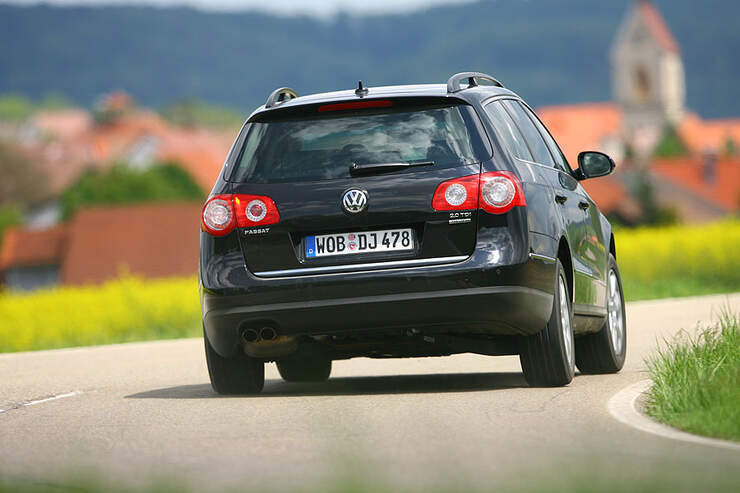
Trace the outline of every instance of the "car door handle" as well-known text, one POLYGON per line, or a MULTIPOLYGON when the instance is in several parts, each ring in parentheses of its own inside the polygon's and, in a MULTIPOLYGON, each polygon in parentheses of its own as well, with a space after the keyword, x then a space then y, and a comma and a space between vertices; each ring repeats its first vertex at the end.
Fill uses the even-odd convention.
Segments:
POLYGON ((589 209, 590 205, 590 203, 585 201, 580 201, 578 205, 579 208, 585 211, 589 209))
POLYGON ((567 196, 558 194, 556 194, 555 197, 555 201, 559 204, 564 204, 567 200, 567 196))

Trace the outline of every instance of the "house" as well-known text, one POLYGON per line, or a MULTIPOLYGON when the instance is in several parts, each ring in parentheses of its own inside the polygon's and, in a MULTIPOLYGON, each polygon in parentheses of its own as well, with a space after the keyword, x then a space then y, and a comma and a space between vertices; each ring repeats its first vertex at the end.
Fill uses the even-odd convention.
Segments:
POLYGON ((648 0, 636 0, 629 9, 619 29, 611 50, 612 82, 612 101, 606 102, 549 106, 538 109, 538 113, 558 141, 572 166, 576 165, 578 153, 585 150, 600 150, 611 155, 617 163, 617 172, 606 179, 584 182, 584 186, 603 212, 626 218, 635 217, 635 202, 626 204, 632 194, 631 185, 646 176, 660 205, 676 210, 681 218, 687 220, 706 220, 737 211, 740 186, 734 177, 740 172, 740 161, 726 155, 740 146, 740 119, 705 120, 685 107, 685 77, 679 44, 655 6, 648 0), (670 132, 675 132, 686 149, 687 156, 671 160, 655 159, 654 154, 661 141, 670 132))
POLYGON ((60 280, 60 266, 66 235, 66 227, 61 226, 40 231, 21 228, 10 229, 5 232, 0 253, 0 283, 12 289, 25 291, 49 287, 59 284, 60 280))
POLYGON ((128 274, 149 278, 194 275, 197 271, 201 203, 179 203, 163 204, 150 203, 146 204, 81 209, 68 224, 44 230, 31 230, 23 227, 6 230, 0 254, 0 278, 5 286, 14 290, 28 290, 59 285, 73 285, 96 284, 128 274))
POLYGON ((683 219, 696 222, 709 220, 721 216, 736 213, 740 208, 740 157, 723 158, 710 153, 701 156, 659 159, 653 160, 650 167, 650 176, 658 201, 662 203, 670 203, 683 219))
POLYGON ((125 93, 118 91, 101 98, 94 113, 79 109, 67 109, 41 112, 31 117, 13 137, 29 157, 39 163, 48 180, 50 199, 27 211, 26 223, 38 228, 50 227, 59 222, 60 214, 56 198, 87 170, 107 170, 115 164, 123 164, 133 169, 145 170, 159 162, 170 162, 180 165, 205 193, 213 186, 238 129, 218 131, 182 127, 169 123, 154 112, 136 107, 132 97, 125 93))

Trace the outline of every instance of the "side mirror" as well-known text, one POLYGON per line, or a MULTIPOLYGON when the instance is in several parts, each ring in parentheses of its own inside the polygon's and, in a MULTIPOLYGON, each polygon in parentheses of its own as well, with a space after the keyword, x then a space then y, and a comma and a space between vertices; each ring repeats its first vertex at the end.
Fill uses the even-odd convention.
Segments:
POLYGON ((614 160, 604 153, 596 151, 585 151, 578 154, 578 162, 579 166, 577 172, 577 179, 582 180, 608 175, 613 172, 616 166, 614 160))

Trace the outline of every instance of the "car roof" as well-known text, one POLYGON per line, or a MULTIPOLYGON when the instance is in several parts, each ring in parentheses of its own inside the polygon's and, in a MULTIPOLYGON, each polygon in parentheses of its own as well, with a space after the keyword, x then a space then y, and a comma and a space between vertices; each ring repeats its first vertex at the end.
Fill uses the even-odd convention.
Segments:
POLYGON ((367 87, 367 94, 361 97, 357 95, 354 89, 304 95, 289 99, 268 108, 263 104, 250 115, 250 119, 256 114, 280 109, 327 102, 356 101, 364 99, 412 97, 446 97, 467 102, 479 101, 498 95, 508 95, 518 97, 515 93, 505 88, 493 85, 479 85, 463 89, 452 93, 447 91, 447 84, 417 84, 415 85, 402 85, 367 87))

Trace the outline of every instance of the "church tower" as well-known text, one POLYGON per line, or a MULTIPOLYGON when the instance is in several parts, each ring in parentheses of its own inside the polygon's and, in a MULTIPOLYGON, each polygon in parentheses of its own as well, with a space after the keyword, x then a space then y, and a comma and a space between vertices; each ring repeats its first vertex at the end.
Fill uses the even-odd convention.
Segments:
MULTIPOLYGON (((611 54, 613 98, 623 111, 625 137, 629 140, 645 138, 656 141, 667 126, 676 126, 684 117, 685 91, 684 71, 679 46, 656 7, 648 0, 635 0, 623 21, 613 45, 611 54)), ((651 147, 647 141, 642 147, 651 147)))

